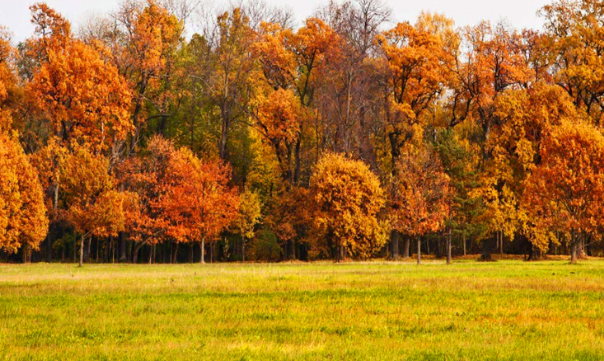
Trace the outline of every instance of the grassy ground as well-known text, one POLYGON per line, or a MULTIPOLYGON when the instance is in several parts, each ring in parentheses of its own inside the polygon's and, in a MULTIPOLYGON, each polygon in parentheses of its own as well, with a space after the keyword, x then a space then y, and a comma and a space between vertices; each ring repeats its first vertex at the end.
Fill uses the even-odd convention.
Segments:
POLYGON ((0 265, 0 359, 191 360, 395 360, 604 360, 604 261, 587 261, 575 266, 563 261, 526 262, 509 260, 494 263, 460 262, 447 266, 435 261, 418 267, 410 263, 301 264, 139 265, 86 265, 82 270, 72 265, 0 265))

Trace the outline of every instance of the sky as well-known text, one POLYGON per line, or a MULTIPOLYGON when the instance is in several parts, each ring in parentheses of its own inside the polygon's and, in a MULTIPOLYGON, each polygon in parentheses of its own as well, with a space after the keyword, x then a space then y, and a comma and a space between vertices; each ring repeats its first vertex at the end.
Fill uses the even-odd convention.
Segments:
MULTIPOLYGON (((552 1, 549 0, 402 0, 384 0, 393 10, 393 21, 405 20, 414 21, 419 13, 423 10, 443 13, 454 20, 458 26, 473 25, 482 20, 489 20, 495 22, 503 20, 515 28, 541 28, 543 21, 536 13, 541 7, 552 1)), ((30 15, 28 7, 32 4, 44 0, 0 0, 0 25, 8 27, 13 36, 13 42, 17 43, 32 35, 34 29, 30 22, 30 15)), ((106 13, 116 8, 120 0, 46 0, 47 4, 62 14, 74 24, 74 29, 86 19, 96 14, 106 13)), ((325 4, 329 0, 264 0, 270 4, 287 6, 293 10, 298 22, 311 15, 318 6, 325 4)), ((214 0, 215 2, 228 4, 230 0, 214 0)))

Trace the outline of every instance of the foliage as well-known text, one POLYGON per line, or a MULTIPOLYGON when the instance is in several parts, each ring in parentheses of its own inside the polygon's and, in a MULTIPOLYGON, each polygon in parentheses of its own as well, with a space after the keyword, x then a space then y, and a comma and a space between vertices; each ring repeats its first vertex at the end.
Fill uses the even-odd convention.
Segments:
POLYGON ((45 238, 48 228, 48 220, 44 203, 42 189, 36 173, 17 141, 8 135, 0 133, 0 249, 10 253, 15 253, 22 246, 27 246, 33 249, 38 249, 40 242, 45 238))
POLYGON ((349 253, 354 256, 366 258, 382 247, 386 240, 383 226, 377 217, 385 204, 384 197, 379 180, 363 162, 348 159, 341 155, 328 153, 321 158, 315 167, 311 182, 312 195, 315 205, 314 224, 319 234, 330 242, 329 246, 337 249, 337 259, 340 260, 345 257, 345 253, 349 253))

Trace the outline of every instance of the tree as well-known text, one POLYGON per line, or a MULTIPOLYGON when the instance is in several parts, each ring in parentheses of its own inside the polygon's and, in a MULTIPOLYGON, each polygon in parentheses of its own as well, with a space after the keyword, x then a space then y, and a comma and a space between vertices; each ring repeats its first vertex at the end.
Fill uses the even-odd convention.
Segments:
POLYGON ((125 79, 119 75, 116 67, 103 59, 102 53, 106 51, 98 42, 90 46, 71 36, 69 23, 44 4, 31 6, 37 37, 29 40, 31 50, 36 52, 35 57, 39 58, 40 64, 34 71, 33 78, 27 87, 28 96, 36 102, 40 112, 49 118, 54 135, 60 139, 64 146, 68 146, 75 139, 88 144, 95 151, 105 151, 127 136, 133 130, 129 111, 131 94, 125 79), (49 35, 48 28, 52 30, 49 35))
POLYGON ((148 112, 152 111, 165 122, 168 115, 168 109, 169 101, 175 96, 170 91, 170 85, 173 80, 177 53, 184 27, 182 22, 157 1, 153 0, 149 0, 145 2, 125 1, 117 13, 113 15, 117 26, 106 33, 105 40, 113 50, 113 61, 119 69, 120 74, 128 80, 133 91, 130 99, 133 105, 130 120, 135 130, 130 145, 130 153, 134 152, 135 147, 138 143, 141 131, 148 121, 148 112))
POLYGON ((604 50, 604 45, 599 41, 604 31, 604 4, 598 0, 583 0, 569 1, 563 0, 554 2, 543 7, 540 13, 545 19, 545 34, 549 41, 551 65, 556 70, 553 77, 554 82, 568 93, 576 107, 583 110, 589 114, 595 124, 601 125, 604 114, 604 76, 602 70, 601 55, 604 50))
POLYGON ((262 218, 260 198, 258 194, 247 189, 240 196, 239 211, 234 223, 236 231, 241 235, 242 249, 241 247, 242 257, 242 261, 245 261, 245 246, 246 240, 252 239, 255 234, 255 228, 262 218))
POLYGON ((239 199, 235 189, 228 186, 230 169, 218 162, 202 161, 185 148, 180 148, 169 161, 166 183, 161 186, 166 187, 167 194, 159 201, 169 223, 168 230, 168 235, 179 242, 188 243, 199 242, 201 253, 200 263, 205 263, 205 241, 214 242, 220 234, 230 226, 237 215, 239 199))
POLYGON ((45 238, 48 228, 48 224, 41 186, 34 168, 31 165, 18 142, 11 136, 0 132, 0 249, 10 253, 16 253, 20 247, 24 247, 24 251, 27 259, 29 251, 38 249, 40 242, 45 238))
MULTIPOLYGON (((421 238, 430 232, 435 232, 441 229, 444 225, 445 220, 449 217, 451 192, 449 184, 449 177, 445 174, 441 164, 435 152, 425 148, 421 148, 403 154, 397 163, 398 171, 398 176, 393 180, 392 185, 394 189, 393 193, 391 217, 393 227, 400 232, 416 239, 417 243, 417 264, 421 264, 421 238)), ((450 237, 448 247, 448 253, 450 248, 450 237)))
POLYGON ((564 122, 573 122, 580 117, 570 98, 560 87, 539 82, 526 89, 508 90, 499 96, 495 103, 494 117, 498 120, 492 129, 492 137, 485 143, 485 148, 489 155, 488 161, 484 163, 481 189, 478 190, 486 206, 483 216, 491 231, 496 234, 501 252, 503 248, 503 237, 505 236, 512 240, 517 236, 524 237, 532 244, 536 252, 546 251, 549 246, 549 240, 541 236, 544 231, 536 229, 537 223, 529 214, 530 207, 524 202, 525 182, 531 172, 541 161, 540 151, 544 137, 555 127, 564 122))
POLYGON ((349 159, 340 154, 328 153, 322 157, 316 165, 311 180, 311 190, 315 208, 314 225, 319 235, 326 238, 329 247, 334 250, 336 262, 341 262, 348 254, 364 258, 369 256, 383 246, 386 241, 384 226, 380 221, 378 217, 385 203, 384 195, 379 180, 363 162, 349 159))
POLYGON ((155 245, 168 239, 168 222, 165 216, 165 210, 160 200, 168 193, 167 183, 170 161, 175 156, 176 150, 171 142, 159 136, 154 136, 149 139, 146 149, 135 156, 128 158, 117 170, 120 185, 126 191, 136 195, 136 202, 131 203, 127 213, 126 229, 130 239, 137 243, 133 251, 133 263, 137 262, 138 252, 143 245, 155 245))
POLYGON ((370 139, 373 132, 371 119, 380 117, 379 111, 382 107, 382 97, 379 90, 380 84, 380 63, 375 61, 374 56, 379 46, 375 40, 382 27, 390 18, 391 11, 382 0, 358 0, 338 2, 332 1, 319 10, 319 16, 338 36, 331 44, 326 54, 326 60, 320 68, 316 89, 317 102, 316 107, 326 135, 325 145, 335 151, 356 154, 371 165, 375 166, 375 157, 372 153, 370 139))
MULTIPOLYGON (((427 126, 428 114, 432 112, 440 95, 444 90, 450 76, 450 70, 455 62, 452 53, 458 45, 459 40, 453 29, 453 22, 443 16, 434 14, 422 14, 415 25, 406 22, 398 23, 396 27, 381 34, 377 38, 380 45, 385 64, 385 81, 383 85, 384 101, 384 132, 388 142, 388 151, 390 158, 387 162, 387 169, 395 180, 398 176, 398 160, 407 147, 421 143, 427 126)), ((398 234, 395 228, 392 232, 392 258, 398 258, 398 234)))
POLYGON ((215 34, 211 37, 215 39, 212 45, 211 63, 214 68, 206 80, 207 84, 205 88, 208 93, 208 97, 219 110, 221 127, 221 131, 218 146, 220 159, 226 160, 228 155, 227 144, 229 133, 234 123, 242 118, 246 112, 248 89, 248 78, 254 63, 251 57, 251 46, 253 38, 253 32, 249 24, 249 19, 240 8, 235 8, 230 12, 226 12, 218 16, 215 34))
POLYGON ((580 236, 597 232, 603 223, 604 185, 604 138, 599 130, 581 121, 564 122, 552 130, 545 138, 540 151, 541 161, 526 181, 526 200, 530 206, 532 216, 557 230, 569 235, 571 248, 571 263, 577 263, 577 250, 580 236))
POLYGON ((109 161, 101 155, 95 155, 88 147, 75 145, 73 152, 68 153, 61 165, 60 175, 67 208, 64 213, 65 218, 74 228, 81 238, 80 245, 80 256, 79 265, 82 266, 84 259, 84 244, 86 237, 91 235, 104 236, 115 235, 125 229, 125 216, 124 207, 127 200, 127 194, 114 190, 114 179, 109 173, 109 161))

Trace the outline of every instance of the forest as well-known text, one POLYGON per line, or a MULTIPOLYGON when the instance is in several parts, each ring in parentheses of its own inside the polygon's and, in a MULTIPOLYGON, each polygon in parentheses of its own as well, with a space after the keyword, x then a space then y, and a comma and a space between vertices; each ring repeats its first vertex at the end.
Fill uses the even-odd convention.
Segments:
POLYGON ((515 29, 505 22, 459 27, 445 14, 423 12, 414 22, 392 22, 392 12, 382 0, 327 1, 299 25, 291 11, 254 0, 208 12, 195 0, 123 0, 112 12, 88 19, 75 29, 66 18, 42 2, 29 7, 35 31, 25 42, 13 43, 10 30, 0 26, 0 262, 152 263, 347 260, 416 258, 419 265, 423 254, 451 262, 452 257, 472 255, 487 262, 496 254, 515 254, 533 260, 553 255, 567 255, 573 264, 584 257, 604 255, 604 0, 558 0, 542 8, 543 29, 515 29))

